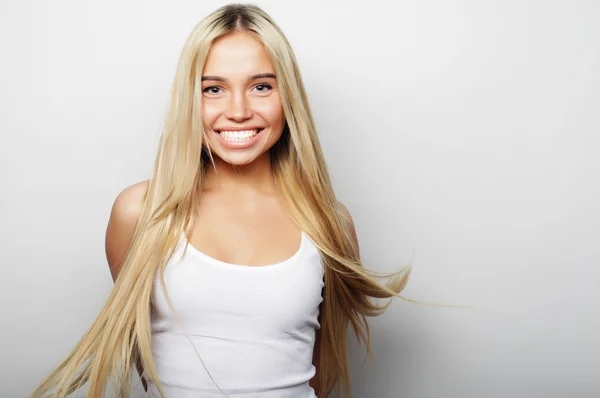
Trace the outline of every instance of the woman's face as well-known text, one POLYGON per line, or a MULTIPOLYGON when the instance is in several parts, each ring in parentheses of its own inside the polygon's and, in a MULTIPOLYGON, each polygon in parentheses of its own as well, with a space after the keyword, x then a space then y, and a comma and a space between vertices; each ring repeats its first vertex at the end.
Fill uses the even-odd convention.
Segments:
POLYGON ((268 151, 280 139, 285 123, 285 119, 279 91, 274 71, 262 43, 248 32, 235 32, 219 38, 212 43, 202 75, 202 88, 203 94, 202 115, 209 146, 213 154, 227 163, 240 166, 250 163, 268 151))

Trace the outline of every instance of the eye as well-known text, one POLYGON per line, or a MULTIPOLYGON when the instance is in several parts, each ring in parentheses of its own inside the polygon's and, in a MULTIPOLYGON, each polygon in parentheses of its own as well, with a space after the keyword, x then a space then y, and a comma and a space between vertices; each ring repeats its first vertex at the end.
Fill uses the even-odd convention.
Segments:
POLYGON ((254 87, 256 90, 257 91, 261 93, 265 93, 271 90, 272 88, 272 86, 268 84, 259 84, 254 87))
POLYGON ((211 94, 212 95, 216 95, 220 93, 221 88, 217 86, 208 86, 210 87, 206 87, 203 91, 203 93, 211 94))

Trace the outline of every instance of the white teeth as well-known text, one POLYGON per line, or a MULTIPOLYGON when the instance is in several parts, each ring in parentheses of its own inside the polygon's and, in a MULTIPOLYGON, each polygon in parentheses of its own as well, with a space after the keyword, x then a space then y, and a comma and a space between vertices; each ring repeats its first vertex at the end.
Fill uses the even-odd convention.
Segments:
POLYGON ((239 142, 248 141, 258 133, 258 129, 254 130, 247 130, 227 131, 221 130, 219 133, 224 140, 231 142, 239 142))

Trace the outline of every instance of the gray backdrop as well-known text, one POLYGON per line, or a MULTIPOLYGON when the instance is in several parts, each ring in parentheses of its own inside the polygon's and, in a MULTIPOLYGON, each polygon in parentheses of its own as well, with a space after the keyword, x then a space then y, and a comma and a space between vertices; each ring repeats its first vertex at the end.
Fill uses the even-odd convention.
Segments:
MULTIPOLYGON (((330 2, 332 1, 260 1, 285 31, 297 54, 337 193, 354 216, 365 266, 387 272, 413 261, 415 271, 404 295, 419 300, 479 307, 486 311, 426 307, 396 300, 384 316, 372 320, 372 347, 376 359, 362 367, 363 352, 350 334, 353 387, 357 398, 588 398, 600 396, 600 128, 600 1, 451 1, 431 0, 330 2)), ((113 285, 104 256, 104 234, 112 202, 122 188, 149 177, 178 55, 189 31, 203 17, 225 1, 82 1, 2 0, 0 7, 0 174, 3 183, 0 212, 2 354, 0 358, 0 397, 22 397, 66 355, 95 318, 113 285)))

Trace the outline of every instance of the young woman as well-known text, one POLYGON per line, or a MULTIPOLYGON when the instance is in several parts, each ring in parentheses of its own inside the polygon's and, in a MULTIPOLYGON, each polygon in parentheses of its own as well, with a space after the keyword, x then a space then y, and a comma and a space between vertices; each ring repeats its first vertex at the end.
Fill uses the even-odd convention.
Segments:
POLYGON ((378 282, 374 273, 362 267, 356 235, 350 215, 334 194, 295 57, 285 36, 268 15, 255 5, 228 5, 208 16, 190 34, 181 56, 172 93, 171 103, 151 179, 124 189, 115 200, 107 228, 106 252, 115 286, 97 319, 64 362, 41 383, 31 396, 65 397, 87 383, 86 397, 100 398, 111 385, 117 397, 129 397, 134 365, 141 376, 145 396, 174 398, 223 397, 298 398, 325 397, 337 386, 344 397, 350 395, 346 343, 347 329, 350 324, 360 340, 369 346, 369 332, 366 317, 378 315, 387 307, 369 299, 396 297, 407 281, 408 269, 393 276, 386 285, 378 282))

